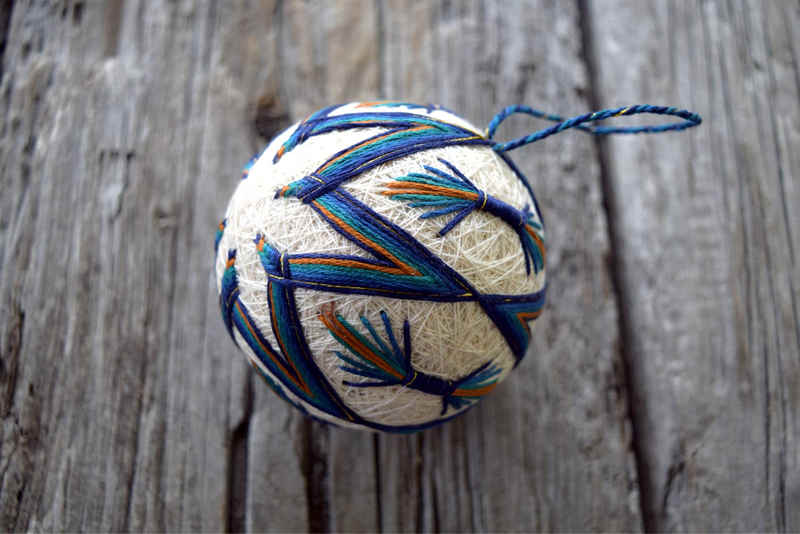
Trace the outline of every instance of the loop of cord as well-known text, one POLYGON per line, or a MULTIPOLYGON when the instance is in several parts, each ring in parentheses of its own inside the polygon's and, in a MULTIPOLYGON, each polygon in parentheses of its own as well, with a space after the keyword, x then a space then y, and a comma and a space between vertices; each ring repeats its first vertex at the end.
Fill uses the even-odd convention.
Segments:
POLYGON ((585 132, 599 135, 620 134, 655 133, 682 130, 696 126, 702 122, 702 118, 696 113, 672 107, 645 105, 637 105, 597 111, 566 119, 559 116, 546 113, 527 106, 517 105, 505 108, 496 115, 489 124, 487 131, 487 138, 491 140, 500 124, 511 115, 520 113, 559 123, 552 126, 522 137, 503 143, 494 143, 493 150, 500 152, 506 152, 537 141, 570 128, 576 128, 585 132), (673 116, 683 119, 683 121, 669 124, 628 127, 602 126, 591 127, 584 124, 609 118, 634 115, 642 113, 673 116))

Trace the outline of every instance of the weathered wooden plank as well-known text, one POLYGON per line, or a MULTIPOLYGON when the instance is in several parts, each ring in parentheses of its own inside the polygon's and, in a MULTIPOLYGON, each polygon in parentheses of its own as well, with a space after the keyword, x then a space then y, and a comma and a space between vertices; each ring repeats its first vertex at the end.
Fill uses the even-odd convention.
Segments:
POLYGON ((634 418, 641 451, 641 476, 646 525, 652 530, 797 531, 800 525, 800 333, 798 313, 798 213, 792 207, 800 201, 800 164, 796 148, 800 143, 798 96, 798 5, 786 2, 612 2, 588 2, 601 101, 609 105, 645 102, 677 103, 701 112, 706 122, 690 134, 644 139, 612 139, 608 146, 612 211, 628 327, 634 418))
POLYGON ((65 2, 39 3, 15 2, 4 60, 2 135, 3 230, 1 299, 3 308, 2 339, 3 427, 0 478, 0 527, 4 530, 223 530, 227 522, 228 447, 232 431, 243 417, 246 363, 229 359, 230 349, 218 320, 210 266, 213 227, 232 182, 223 180, 247 155, 253 134, 227 115, 244 117, 254 88, 209 84, 218 15, 213 4, 120 1, 103 3, 65 2), (209 93, 231 105, 224 110, 209 105, 209 93))
MULTIPOLYGON (((638 530, 640 526, 636 477, 630 452, 624 385, 620 377, 616 307, 606 261, 609 251, 593 142, 579 134, 562 136, 513 155, 532 180, 548 225, 550 304, 535 328, 535 340, 529 356, 512 377, 478 408, 451 424, 410 437, 380 436, 382 529, 386 530, 502 531, 523 530, 638 530)), ((406 4, 382 1, 384 97, 439 102, 484 125, 504 105, 524 103, 566 113, 588 110, 586 72, 583 64, 577 8, 573 3, 522 2, 501 4, 476 2, 406 4)), ((507 138, 541 128, 541 123, 517 121, 501 129, 500 137, 507 138)))

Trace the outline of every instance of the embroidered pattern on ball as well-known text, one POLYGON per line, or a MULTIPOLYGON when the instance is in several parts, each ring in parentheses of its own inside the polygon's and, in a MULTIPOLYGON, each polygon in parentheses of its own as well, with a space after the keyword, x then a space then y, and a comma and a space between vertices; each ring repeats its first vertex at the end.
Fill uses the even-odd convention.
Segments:
POLYGON ((518 210, 512 206, 480 190, 462 173, 446 160, 439 158, 440 162, 444 164, 453 174, 426 165, 422 167, 430 174, 416 172, 397 179, 394 183, 389 183, 383 194, 399 200, 409 201, 409 206, 416 208, 436 208, 423 214, 419 218, 433 218, 455 213, 454 217, 437 233, 443 237, 468 215, 474 211, 484 211, 498 217, 511 226, 519 236, 525 259, 526 271, 530 275, 532 260, 534 273, 544 270, 545 251, 542 225, 536 221, 528 206, 523 210, 518 210))
POLYGON ((501 370, 489 360, 461 378, 449 380, 423 372, 413 367, 411 359, 412 348, 409 321, 405 320, 403 324, 403 349, 398 343, 388 315, 384 311, 380 313, 389 345, 381 337, 366 317, 360 316, 361 321, 371 337, 371 341, 340 315, 334 312, 333 306, 327 306, 318 316, 339 343, 349 351, 348 355, 336 350, 336 355, 344 363, 340 367, 348 373, 373 380, 359 382, 345 381, 346 385, 354 387, 380 387, 398 385, 406 387, 428 394, 442 397, 441 415, 445 415, 449 406, 459 409, 472 403, 491 391, 496 385, 501 370))

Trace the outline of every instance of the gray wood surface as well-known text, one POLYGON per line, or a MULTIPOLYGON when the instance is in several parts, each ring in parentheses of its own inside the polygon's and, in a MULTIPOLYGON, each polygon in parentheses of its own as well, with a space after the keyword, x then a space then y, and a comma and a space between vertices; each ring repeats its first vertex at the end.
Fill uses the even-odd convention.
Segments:
MULTIPOLYGON (((484 1, 215 1, 115 0, 105 1, 0 1, 0 39, 5 35, 0 93, 0 530, 293 531, 497 531, 800 530, 800 347, 798 242, 800 141, 798 5, 790 2, 484 1), (517 102, 564 114, 631 103, 676 104, 702 113, 704 126, 681 134, 602 140, 571 131, 512 153, 536 190, 548 227, 548 308, 537 324, 529 355, 515 373, 477 408, 450 424, 408 437, 338 430, 305 419, 266 389, 231 343, 219 318, 212 268, 211 236, 238 179, 239 167, 280 129, 327 103, 375 98, 440 103, 482 126, 503 106, 517 102)), ((512 138, 543 126, 531 119, 512 119, 500 129, 499 138, 512 138)))
POLYGON ((795 208, 800 202, 800 116, 799 97, 800 5, 795 2, 624 2, 586 2, 591 6, 600 101, 609 103, 654 100, 679 103, 702 112, 706 124, 686 134, 645 139, 610 139, 607 151, 617 269, 625 292, 621 295, 630 357, 632 410, 642 457, 639 471, 645 523, 652 530, 690 530, 799 531, 800 523, 800 320, 798 315, 800 216, 795 208))

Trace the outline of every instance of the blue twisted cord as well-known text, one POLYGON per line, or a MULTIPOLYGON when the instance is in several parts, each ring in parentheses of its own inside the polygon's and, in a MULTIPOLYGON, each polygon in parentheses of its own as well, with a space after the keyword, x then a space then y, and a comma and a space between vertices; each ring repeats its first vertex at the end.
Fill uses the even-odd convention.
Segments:
POLYGON ((702 122, 702 118, 696 113, 673 107, 645 105, 639 105, 609 109, 593 112, 566 119, 556 115, 546 113, 527 106, 516 105, 507 107, 501 111, 492 119, 487 130, 487 138, 491 140, 500 124, 511 115, 521 113, 558 123, 550 127, 504 143, 496 143, 492 146, 496 152, 506 152, 537 141, 570 128, 576 128, 588 133, 599 135, 620 134, 655 133, 684 130, 698 125, 702 122), (597 126, 592 128, 583 124, 615 117, 635 115, 645 113, 650 114, 674 116, 684 120, 680 122, 661 125, 651 125, 631 127, 597 126))

